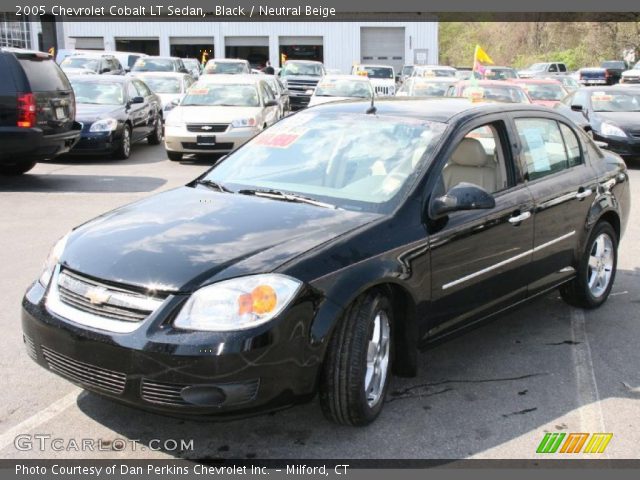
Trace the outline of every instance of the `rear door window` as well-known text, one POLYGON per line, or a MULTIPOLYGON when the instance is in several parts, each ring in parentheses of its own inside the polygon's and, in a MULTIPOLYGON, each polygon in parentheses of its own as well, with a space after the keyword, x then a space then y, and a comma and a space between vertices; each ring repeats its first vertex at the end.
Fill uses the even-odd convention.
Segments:
POLYGON ((19 58, 19 61, 28 79, 32 92, 46 92, 58 90, 72 90, 65 75, 53 60, 43 59, 19 58))

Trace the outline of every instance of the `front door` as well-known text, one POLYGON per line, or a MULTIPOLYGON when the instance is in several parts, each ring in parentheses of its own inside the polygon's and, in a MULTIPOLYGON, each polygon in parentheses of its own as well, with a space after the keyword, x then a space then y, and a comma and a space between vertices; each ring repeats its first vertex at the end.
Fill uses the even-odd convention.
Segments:
POLYGON ((455 212, 443 220, 436 221, 430 228, 432 299, 428 335, 435 336, 496 311, 526 297, 527 284, 525 272, 530 266, 533 241, 532 196, 522 181, 513 161, 507 126, 503 120, 497 119, 492 122, 470 126, 449 149, 448 158, 440 173, 440 180, 431 196, 435 198, 457 184, 465 182, 477 185, 494 195, 496 204, 494 209, 455 212))

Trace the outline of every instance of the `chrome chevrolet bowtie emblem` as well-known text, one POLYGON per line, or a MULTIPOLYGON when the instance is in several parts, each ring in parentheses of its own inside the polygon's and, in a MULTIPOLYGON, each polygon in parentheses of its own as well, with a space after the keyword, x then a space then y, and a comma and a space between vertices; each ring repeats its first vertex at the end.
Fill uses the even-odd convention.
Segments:
POLYGON ((210 126, 202 126, 201 129, 204 130, 211 130, 214 128, 210 126))
POLYGON ((90 289, 86 292, 84 296, 88 299, 91 304, 96 305, 100 305, 106 303, 110 299, 111 295, 105 288, 99 287, 95 287, 90 289))

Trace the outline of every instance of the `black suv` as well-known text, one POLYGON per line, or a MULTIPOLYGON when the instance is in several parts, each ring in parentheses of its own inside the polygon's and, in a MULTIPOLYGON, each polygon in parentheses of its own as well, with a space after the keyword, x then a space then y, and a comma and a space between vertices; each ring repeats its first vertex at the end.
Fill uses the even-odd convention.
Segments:
POLYGON ((81 125, 75 122, 75 97, 67 77, 48 54, 34 51, 5 48, 0 48, 0 174, 22 174, 34 167, 36 162, 53 158, 70 150, 79 139, 81 125))

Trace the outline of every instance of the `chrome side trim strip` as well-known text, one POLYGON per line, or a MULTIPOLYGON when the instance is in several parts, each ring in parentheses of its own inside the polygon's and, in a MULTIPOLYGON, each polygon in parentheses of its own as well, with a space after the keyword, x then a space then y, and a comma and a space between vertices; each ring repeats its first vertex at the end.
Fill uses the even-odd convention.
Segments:
POLYGON ((539 251, 573 236, 576 233, 575 230, 566 234, 517 255, 509 258, 490 266, 443 285, 441 290, 446 290, 460 284, 487 273, 539 251))

